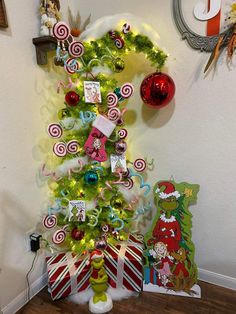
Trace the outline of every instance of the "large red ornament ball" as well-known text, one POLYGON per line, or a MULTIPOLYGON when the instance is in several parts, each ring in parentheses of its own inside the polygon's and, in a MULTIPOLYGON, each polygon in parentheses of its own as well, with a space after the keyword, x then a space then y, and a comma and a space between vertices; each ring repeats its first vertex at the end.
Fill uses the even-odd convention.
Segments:
POLYGON ((71 236, 73 239, 79 241, 77 240, 82 240, 84 236, 84 231, 82 231, 76 228, 74 228, 71 232, 71 236))
POLYGON ((141 85, 140 90, 141 97, 144 103, 151 107, 155 109, 159 109, 167 105, 172 99, 175 93, 175 84, 173 80, 169 75, 160 72, 156 72, 147 76, 143 81, 141 85))
POLYGON ((76 106, 78 103, 80 99, 80 97, 77 93, 73 91, 69 91, 65 96, 65 100, 68 106, 76 106))

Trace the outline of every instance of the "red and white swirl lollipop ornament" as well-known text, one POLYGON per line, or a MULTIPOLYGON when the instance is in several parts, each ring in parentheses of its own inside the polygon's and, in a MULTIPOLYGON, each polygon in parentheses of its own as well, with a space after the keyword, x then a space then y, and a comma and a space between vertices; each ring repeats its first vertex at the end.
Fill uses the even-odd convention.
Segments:
POLYGON ((71 154, 75 154, 77 153, 79 148, 79 144, 77 140, 72 140, 68 142, 67 145, 67 152, 71 154))
POLYGON ((120 139, 125 139, 127 137, 128 133, 128 131, 127 130, 123 128, 124 129, 120 129, 118 132, 118 136, 119 134, 120 139))
POLYGON ((53 124, 49 124, 47 128, 48 134, 53 138, 60 138, 62 136, 63 132, 63 131, 62 127, 59 124, 55 123, 51 123, 53 124))
POLYGON ((123 48, 125 43, 124 42, 123 38, 119 36, 115 36, 117 37, 114 37, 114 42, 115 46, 119 49, 122 49, 123 48))
POLYGON ((67 145, 63 142, 57 142, 59 143, 55 143, 53 147, 53 151, 55 155, 59 157, 63 157, 66 156, 67 152, 67 145))
POLYGON ((68 25, 64 22, 59 22, 55 24, 54 23, 53 30, 53 35, 56 39, 60 41, 64 41, 68 39, 70 35, 70 29, 68 25))
POLYGON ((66 237, 66 231, 63 229, 59 229, 61 230, 57 230, 53 235, 52 240, 54 244, 60 244, 64 242, 66 237))
POLYGON ((146 162, 145 160, 140 158, 141 159, 136 159, 133 164, 134 169, 139 172, 141 172, 145 171, 145 170, 147 166, 146 162))
POLYGON ((84 53, 84 47, 83 43, 78 41, 73 41, 75 42, 70 43, 68 49, 69 52, 71 56, 76 57, 76 58, 81 57, 84 53))
POLYGON ((134 185, 134 183, 132 179, 128 177, 126 181, 124 181, 123 186, 127 189, 132 189, 134 185))
POLYGON ((72 74, 76 73, 79 69, 80 68, 79 64, 77 60, 73 58, 68 58, 70 59, 67 59, 64 66, 64 70, 69 74, 72 74))
POLYGON ((120 89, 120 93, 122 97, 126 99, 127 98, 131 97, 134 91, 134 88, 132 84, 130 83, 126 83, 122 85, 120 89))
POLYGON ((110 108, 108 111, 107 115, 109 120, 113 122, 114 122, 118 121, 121 115, 121 113, 119 109, 117 108, 110 108))
POLYGON ((125 23, 122 28, 122 31, 125 35, 129 33, 130 31, 130 25, 126 23, 125 23))
POLYGON ((43 220, 43 226, 48 229, 51 229, 56 226, 57 222, 57 218, 56 215, 46 215, 43 220))
POLYGON ((107 104, 108 108, 110 108, 115 107, 118 103, 118 97, 115 93, 111 92, 110 91, 107 95, 107 104))

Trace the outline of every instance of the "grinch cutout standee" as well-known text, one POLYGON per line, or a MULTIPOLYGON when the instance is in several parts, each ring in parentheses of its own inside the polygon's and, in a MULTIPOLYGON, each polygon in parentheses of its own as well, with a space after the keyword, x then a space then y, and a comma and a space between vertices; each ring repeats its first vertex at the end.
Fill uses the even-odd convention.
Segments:
POLYGON ((187 207, 196 200, 199 189, 198 185, 183 183, 177 184, 172 181, 161 181, 156 184, 154 188, 155 202, 157 209, 157 213, 150 229, 146 235, 145 240, 147 247, 145 254, 146 258, 146 264, 144 268, 144 291, 154 291, 163 293, 184 295, 189 296, 200 297, 200 288, 197 284, 197 267, 194 261, 194 245, 191 239, 191 218, 192 216, 187 207))

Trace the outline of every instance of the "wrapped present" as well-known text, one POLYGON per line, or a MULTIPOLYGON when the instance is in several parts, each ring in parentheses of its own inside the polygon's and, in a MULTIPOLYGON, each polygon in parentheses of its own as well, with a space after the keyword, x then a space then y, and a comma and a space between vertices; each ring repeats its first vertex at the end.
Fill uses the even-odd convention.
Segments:
POLYGON ((109 285, 113 288, 125 288, 129 290, 134 291, 140 292, 142 288, 143 278, 143 260, 142 262, 143 250, 142 245, 139 243, 136 244, 128 241, 129 242, 122 242, 115 246, 109 244, 104 252, 105 258, 105 269, 108 276, 108 281, 109 285))
POLYGON ((136 245, 138 244, 142 246, 144 245, 144 238, 142 234, 130 234, 129 236, 128 243, 136 245))
POLYGON ((49 290, 51 294, 52 299, 54 300, 68 296, 68 295, 77 293, 86 289, 89 287, 89 278, 91 273, 90 266, 88 262, 89 257, 87 256, 82 259, 80 255, 73 254, 71 251, 67 253, 60 253, 46 258, 48 277, 48 284, 49 290))

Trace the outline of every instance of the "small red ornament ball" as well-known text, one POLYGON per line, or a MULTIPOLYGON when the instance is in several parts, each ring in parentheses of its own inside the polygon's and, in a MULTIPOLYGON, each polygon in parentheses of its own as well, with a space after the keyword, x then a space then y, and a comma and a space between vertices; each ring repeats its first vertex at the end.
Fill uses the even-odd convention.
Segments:
POLYGON ((84 231, 79 230, 76 228, 74 228, 71 232, 71 237, 75 240, 82 240, 84 236, 84 231))
POLYGON ((175 84, 173 80, 169 75, 160 72, 156 72, 147 76, 143 81, 141 85, 140 90, 141 97, 144 103, 151 107, 155 109, 159 109, 167 105, 172 99, 175 93, 175 84))
POLYGON ((77 93, 73 91, 69 91, 65 96, 65 100, 68 106, 76 106, 78 103, 80 99, 80 97, 77 93))

